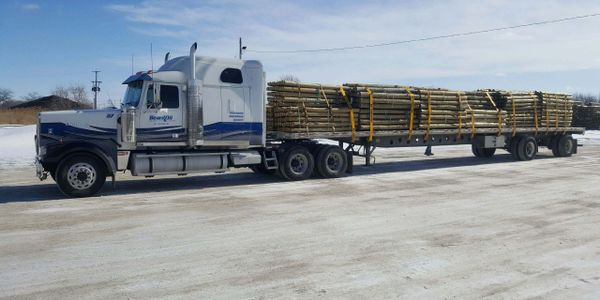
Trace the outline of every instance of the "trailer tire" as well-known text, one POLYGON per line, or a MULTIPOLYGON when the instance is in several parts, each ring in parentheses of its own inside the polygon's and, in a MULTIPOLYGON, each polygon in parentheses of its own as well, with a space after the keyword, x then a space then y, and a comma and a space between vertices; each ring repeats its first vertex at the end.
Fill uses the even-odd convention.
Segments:
POLYGON ((472 151, 475 156, 479 158, 489 158, 493 157, 496 151, 496 148, 483 148, 472 145, 472 151))
POLYGON ((557 151, 559 157, 568 157, 572 156, 574 147, 573 142, 574 144, 574 141, 572 137, 568 135, 562 135, 558 140, 556 144, 556 153, 557 151))
POLYGON ((308 149, 300 145, 296 145, 289 148, 283 153, 282 158, 279 162, 279 172, 283 178, 294 181, 308 179, 314 171, 314 158, 308 149))
POLYGON ((85 197, 92 196, 100 190, 104 184, 106 179, 106 168, 101 160, 91 155, 81 154, 77 154, 67 158, 60 163, 55 174, 57 184, 61 192, 70 197, 85 197))
POLYGON ((472 144, 472 152, 475 156, 476 157, 480 158, 481 156, 482 158, 482 154, 480 150, 483 148, 477 147, 476 146, 472 144))
POLYGON ((518 146, 522 137, 518 136, 512 138, 509 145, 508 146, 508 150, 511 154, 514 160, 521 160, 519 157, 519 155, 518 146))
POLYGON ((536 155, 538 151, 538 147, 537 142, 535 138, 531 136, 525 136, 520 139, 517 147, 518 159, 522 161, 528 161, 533 159, 536 155))
POLYGON ((321 176, 325 178, 335 178, 343 176, 347 169, 348 163, 348 159, 345 151, 343 151, 340 147, 336 146, 327 146, 320 149, 317 155, 315 165, 316 163, 316 167, 317 173, 321 176))

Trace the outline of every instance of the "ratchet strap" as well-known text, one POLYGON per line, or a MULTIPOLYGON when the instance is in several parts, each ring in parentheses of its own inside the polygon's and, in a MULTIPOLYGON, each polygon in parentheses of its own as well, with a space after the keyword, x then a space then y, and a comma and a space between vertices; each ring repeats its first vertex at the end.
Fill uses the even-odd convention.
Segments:
POLYGON ((430 133, 431 121, 432 110, 431 103, 431 91, 428 91, 428 96, 427 100, 428 110, 427 123, 427 127, 426 131, 425 140, 428 141, 430 133))
POLYGON ((563 127, 564 127, 563 135, 566 134, 567 120, 568 116, 567 112, 568 108, 568 99, 565 95, 564 104, 565 102, 564 113, 563 127))
POLYGON ((321 87, 319 88, 320 92, 324 98, 325 101, 328 109, 328 115, 329 113, 328 120, 332 121, 331 122, 331 126, 334 132, 336 131, 335 126, 335 121, 331 106, 329 101, 324 90, 321 87))
POLYGON ((355 125, 354 112, 350 102, 344 89, 342 85, 339 86, 339 91, 346 103, 349 109, 349 114, 351 126, 351 140, 353 144, 356 138, 356 129, 355 125))
POLYGON ((367 87, 367 92, 369 96, 369 142, 373 142, 374 128, 374 100, 372 91, 368 88, 367 87))
POLYGON ((408 136, 409 142, 412 137, 413 132, 414 116, 414 95, 410 90, 408 87, 404 87, 410 98, 410 108, 409 127, 409 134, 408 136))
POLYGON ((514 137, 516 134, 516 107, 515 100, 510 92, 509 91, 509 96, 511 100, 512 104, 512 136, 514 137))
MULTIPOLYGON (((534 119, 536 131, 536 135, 537 135, 538 129, 538 112, 537 107, 538 99, 537 94, 534 98, 534 119)), ((530 96, 532 95, 530 92, 530 96)))
POLYGON ((555 101, 555 129, 556 133, 558 131, 559 121, 558 103, 558 102, 559 101, 555 101))
POLYGON ((462 125, 462 100, 460 92, 457 92, 458 100, 458 128, 457 137, 459 138, 461 137, 462 125))
POLYGON ((498 114, 498 135, 499 137, 502 133, 502 121, 503 123, 502 115, 502 111, 499 109, 498 108, 495 102, 492 98, 488 91, 487 93, 486 91, 486 95, 488 99, 496 110, 498 114))
POLYGON ((473 138, 476 134, 475 119, 475 115, 473 110, 470 106, 469 102, 468 101, 468 95, 467 97, 467 101, 465 101, 466 104, 468 109, 471 113, 471 138, 473 138))
MULTIPOLYGON (((307 133, 309 133, 309 125, 308 127, 309 121, 308 114, 304 99, 304 98, 301 97, 301 89, 299 85, 298 88, 298 98, 301 99, 301 102, 304 115, 305 127, 307 133)), ((301 127, 301 123, 297 126, 301 127)))

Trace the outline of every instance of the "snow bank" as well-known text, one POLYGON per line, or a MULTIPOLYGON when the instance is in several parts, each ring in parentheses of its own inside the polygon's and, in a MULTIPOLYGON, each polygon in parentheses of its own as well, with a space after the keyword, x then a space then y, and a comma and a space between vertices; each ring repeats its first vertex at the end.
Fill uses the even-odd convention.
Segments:
POLYGON ((35 158, 35 143, 34 138, 36 129, 36 125, 30 125, 26 126, 0 126, 0 169, 6 169, 14 167, 32 166, 35 158))
POLYGON ((586 131, 584 135, 574 135, 574 138, 576 138, 580 144, 585 145, 600 145, 600 130, 588 130, 590 131, 586 131))

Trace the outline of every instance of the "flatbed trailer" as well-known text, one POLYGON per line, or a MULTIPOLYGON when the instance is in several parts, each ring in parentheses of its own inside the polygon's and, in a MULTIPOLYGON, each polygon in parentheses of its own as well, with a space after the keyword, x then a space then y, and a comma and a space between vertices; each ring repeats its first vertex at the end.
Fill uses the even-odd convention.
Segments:
POLYGON ((293 133, 272 131, 267 133, 267 137, 272 141, 291 142, 325 139, 338 141, 340 146, 350 155, 365 157, 365 165, 372 165, 372 155, 376 148, 409 147, 453 145, 471 144, 475 155, 479 157, 489 157, 493 155, 478 155, 475 149, 503 149, 513 154, 514 158, 518 160, 529 160, 534 158, 538 146, 546 146, 552 150, 559 147, 558 142, 561 137, 571 137, 572 141, 565 146, 571 149, 560 155, 558 149, 553 151, 556 156, 568 156, 577 153, 578 141, 572 138, 572 134, 584 134, 585 128, 579 127, 561 127, 537 128, 533 127, 523 128, 504 128, 449 129, 415 130, 411 132, 407 130, 379 131, 372 132, 366 131, 317 132, 293 133), (520 158, 518 148, 518 141, 526 137, 532 137, 535 141, 534 152, 520 158))

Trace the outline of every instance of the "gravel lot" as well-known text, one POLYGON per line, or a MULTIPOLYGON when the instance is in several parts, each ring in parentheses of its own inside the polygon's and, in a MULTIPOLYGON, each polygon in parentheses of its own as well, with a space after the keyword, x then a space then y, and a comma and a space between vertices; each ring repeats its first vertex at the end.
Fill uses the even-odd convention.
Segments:
POLYGON ((283 298, 411 298, 415 299, 472 298, 600 298, 600 145, 588 145, 572 158, 555 159, 545 148, 533 162, 514 162, 503 150, 492 160, 475 159, 464 146, 434 148, 435 157, 423 157, 421 148, 377 151, 377 164, 372 167, 356 166, 354 176, 331 180, 314 179, 302 182, 284 182, 239 170, 226 174, 213 174, 180 178, 167 177, 145 180, 124 175, 119 177, 114 190, 108 182, 98 198, 65 199, 51 180, 39 183, 31 167, 0 171, 0 298, 28 298, 81 298, 114 299, 125 298, 260 299, 283 298))

